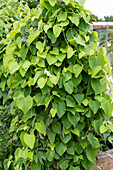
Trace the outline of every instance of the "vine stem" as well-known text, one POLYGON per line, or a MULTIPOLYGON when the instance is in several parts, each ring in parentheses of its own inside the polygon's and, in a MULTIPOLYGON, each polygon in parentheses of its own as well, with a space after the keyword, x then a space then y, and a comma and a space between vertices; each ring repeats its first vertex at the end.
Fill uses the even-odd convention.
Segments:
POLYGON ((85 139, 86 138, 88 133, 90 129, 92 124, 91 123, 85 135, 85 139))
POLYGON ((65 35, 64 30, 63 31, 64 38, 67 44, 68 44, 68 42, 65 35))

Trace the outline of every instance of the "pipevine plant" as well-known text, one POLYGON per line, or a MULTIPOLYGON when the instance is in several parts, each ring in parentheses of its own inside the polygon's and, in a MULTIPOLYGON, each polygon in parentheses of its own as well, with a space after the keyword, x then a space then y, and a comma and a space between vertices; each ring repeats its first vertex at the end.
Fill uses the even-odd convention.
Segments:
MULTIPOLYGON (((111 74, 110 60, 105 55, 100 52, 97 43, 97 33, 93 31, 93 29, 88 11, 83 8, 84 0, 40 0, 40 6, 31 10, 27 5, 25 5, 26 13, 20 8, 19 9, 23 14, 19 20, 13 23, 13 28, 9 34, 7 35, 2 54, 0 54, 0 59, 1 63, 0 74, 1 79, 0 86, 0 93, 1 103, 0 112, 1 116, 5 112, 10 119, 9 128, 6 135, 9 139, 8 147, 12 147, 12 150, 6 155, 4 162, 4 170, 11 169, 20 170, 24 169, 39 170, 53 169, 70 170, 90 170, 95 164, 95 159, 99 148, 101 148, 101 143, 99 140, 100 135, 108 130, 113 131, 113 126, 109 119, 112 115, 113 104, 112 103, 112 96, 105 93, 107 85, 111 86, 108 78, 111 74), (5 104, 7 104, 8 108, 5 108, 5 104)), ((4 128, 1 120, 1 127, 4 128)))

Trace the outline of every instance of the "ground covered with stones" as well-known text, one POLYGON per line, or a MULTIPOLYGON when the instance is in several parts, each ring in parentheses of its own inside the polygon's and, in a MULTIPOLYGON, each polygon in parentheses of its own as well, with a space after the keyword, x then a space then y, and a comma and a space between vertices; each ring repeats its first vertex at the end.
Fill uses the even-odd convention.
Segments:
POLYGON ((98 154, 96 164, 94 168, 91 170, 113 170, 113 149, 105 152, 103 152, 98 154))

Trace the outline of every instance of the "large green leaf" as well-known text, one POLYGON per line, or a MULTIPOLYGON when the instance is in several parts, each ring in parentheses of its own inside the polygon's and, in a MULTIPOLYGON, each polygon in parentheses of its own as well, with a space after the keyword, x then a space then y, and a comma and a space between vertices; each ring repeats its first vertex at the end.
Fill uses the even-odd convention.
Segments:
POLYGON ((39 77, 38 84, 39 88, 41 88, 42 89, 45 85, 47 81, 47 77, 46 79, 42 77, 40 79, 39 77))
MULTIPOLYGON (((65 128, 68 129, 72 126, 72 125, 69 120, 68 121, 67 115, 64 115, 61 120, 62 120, 62 122, 65 128)), ((64 141, 64 143, 65 143, 65 142, 64 141)))
POLYGON ((16 47, 15 43, 11 44, 6 47, 6 53, 7 55, 11 55, 14 51, 16 48, 16 47))
POLYGON ((34 97, 35 103, 36 101, 37 106, 44 105, 45 103, 45 98, 44 97, 41 93, 37 93, 34 97))
POLYGON ((57 39, 54 35, 53 31, 51 31, 50 28, 47 32, 47 35, 53 44, 55 43, 57 39))
POLYGON ((95 149, 90 145, 88 145, 86 149, 86 153, 87 157, 89 160, 90 161, 93 163, 97 155, 97 151, 98 153, 97 149, 95 149))
POLYGON ((21 48, 20 52, 19 53, 20 57, 24 60, 26 59, 26 56, 28 52, 28 47, 24 44, 21 48))
POLYGON ((71 130, 71 132, 79 137, 80 135, 80 131, 76 128, 75 128, 71 130))
POLYGON ((35 169, 40 170, 41 170, 41 163, 39 162, 36 163, 34 160, 31 165, 31 170, 37 170, 35 169))
POLYGON ((82 74, 78 74, 80 75, 76 78, 74 78, 73 82, 74 84, 75 89, 80 83, 82 79, 82 74))
POLYGON ((74 0, 77 2, 81 5, 83 5, 85 2, 85 0, 74 0))
POLYGON ((54 6, 56 4, 56 0, 48 0, 51 6, 54 6))
POLYGON ((73 33, 71 28, 69 28, 66 32, 66 37, 68 41, 72 39, 73 39, 73 34, 71 33, 73 33))
POLYGON ((75 150, 79 156, 83 151, 83 150, 80 144, 78 142, 74 144, 75 150))
POLYGON ((54 124, 52 124, 52 129, 55 133, 60 134, 61 132, 61 125, 57 122, 54 124))
POLYGON ((101 54, 103 53, 98 53, 97 57, 96 55, 93 55, 89 56, 89 64, 91 69, 92 69, 97 66, 101 66, 103 68, 105 64, 105 60, 103 55, 101 54))
POLYGON ((86 158, 85 159, 81 161, 83 167, 88 170, 92 170, 90 169, 93 168, 95 164, 95 159, 93 163, 86 158))
POLYGON ((68 25, 69 24, 69 20, 67 18, 66 20, 59 23, 59 26, 64 27, 68 25))
POLYGON ((76 64, 73 66, 73 70, 76 78, 78 77, 81 72, 83 68, 83 66, 78 65, 80 64, 76 64))
POLYGON ((31 64, 30 61, 26 60, 25 59, 23 66, 23 68, 26 72, 31 64))
POLYGON ((103 123, 104 122, 100 119, 98 120, 94 120, 93 122, 93 126, 95 130, 95 131, 99 136, 100 132, 100 127, 103 123))
POLYGON ((92 147, 96 148, 96 149, 100 147, 100 145, 98 141, 98 139, 96 139, 94 135, 91 133, 90 132, 87 136, 87 137, 89 141, 92 146, 92 147))
POLYGON ((66 12, 60 11, 60 13, 59 13, 57 18, 58 22, 65 21, 67 18, 67 12, 65 11, 66 12))
POLYGON ((48 53, 55 55, 59 55, 59 49, 56 47, 55 47, 52 49, 53 50, 48 53))
POLYGON ((80 117, 78 113, 77 112, 74 116, 72 113, 68 112, 67 115, 70 122, 75 128, 77 124, 80 119, 80 117))
POLYGON ((28 37, 28 42, 27 40, 29 46, 40 34, 39 30, 35 30, 37 31, 31 33, 28 37))
POLYGON ((81 45, 84 46, 86 46, 85 41, 79 34, 77 37, 75 37, 76 42, 81 45))
POLYGON ((91 81, 91 85, 93 89, 94 90, 96 95, 101 93, 104 92, 105 92, 106 88, 106 81, 104 84, 100 84, 102 83, 98 80, 100 79, 92 79, 91 81), (98 87, 98 88, 97 89, 97 87, 98 87))
POLYGON ((12 74, 18 70, 20 66, 18 64, 14 59, 15 58, 11 58, 7 63, 8 71, 9 69, 10 74, 12 74))
POLYGON ((46 156, 49 162, 51 162, 53 160, 55 153, 54 149, 53 151, 48 149, 47 154, 46 152, 46 156))
POLYGON ((65 82, 71 79, 72 77, 72 73, 70 72, 64 72, 63 74, 65 78, 65 82))
POLYGON ((75 150, 73 146, 72 146, 67 149, 67 153, 70 155, 74 155, 75 154, 75 150))
POLYGON ((70 139, 71 141, 71 136, 72 138, 71 133, 70 133, 68 134, 62 139, 63 143, 65 143, 65 144, 69 142, 70 139))
POLYGON ((16 43, 19 48, 20 50, 21 48, 22 42, 22 38, 20 37, 19 37, 16 39, 16 43))
POLYGON ((29 96, 25 97, 24 96, 20 94, 17 99, 17 100, 16 104, 17 102, 17 107, 20 109, 25 113, 27 113, 31 108, 33 104, 33 100, 31 96, 27 95, 29 96))
POLYGON ((49 132, 48 137, 49 140, 52 145, 53 145, 53 144, 55 140, 56 133, 52 132, 49 132))
POLYGON ((79 105, 81 105, 82 101, 84 97, 84 94, 82 93, 78 93, 73 95, 79 105))
POLYGON ((67 145, 61 142, 57 142, 56 147, 55 148, 57 153, 61 156, 62 156, 67 149, 67 145))
POLYGON ((66 110, 66 106, 64 101, 59 101, 58 105, 57 106, 57 114, 60 119, 63 115, 64 115, 66 110))
POLYGON ((46 134, 46 127, 43 121, 40 121, 40 123, 36 122, 35 125, 36 130, 41 133, 45 136, 46 134))
POLYGON ((50 81, 54 84, 56 84, 54 85, 58 84, 58 80, 59 80, 58 76, 51 75, 53 76, 50 77, 50 81))
POLYGON ((60 165, 61 170, 66 170, 68 167, 68 160, 61 160, 59 163, 59 167, 60 165))
POLYGON ((32 132, 29 134, 25 133, 24 136, 24 141, 28 147, 31 147, 29 148, 33 149, 35 141, 35 136, 33 132, 32 132))
POLYGON ((79 25, 79 20, 80 16, 77 14, 73 14, 73 15, 68 17, 71 21, 71 22, 77 26, 79 25))
POLYGON ((30 45, 30 50, 33 56, 34 55, 36 54, 36 50, 37 50, 35 46, 34 45, 30 45))
POLYGON ((69 95, 67 95, 66 98, 66 105, 69 107, 75 107, 75 100, 73 99, 74 98, 69 95))
POLYGON ((93 112, 95 114, 96 114, 99 108, 99 101, 97 100, 93 101, 95 100, 90 99, 89 102, 89 106, 93 112))
POLYGON ((55 110, 53 107, 50 111, 52 118, 54 118, 57 112, 57 111, 56 107, 55 110))
POLYGON ((70 0, 64 0, 62 1, 66 3, 67 6, 70 2, 70 0))
POLYGON ((20 135, 20 139, 23 146, 24 147, 26 147, 27 146, 25 142, 24 141, 24 135, 27 133, 24 131, 22 131, 20 135))
POLYGON ((53 28, 53 32, 55 36, 55 37, 59 37, 60 33, 61 33, 62 29, 59 25, 54 25, 53 28))
POLYGON ((65 58, 66 56, 67 55, 62 53, 56 56, 56 57, 61 63, 65 58))
POLYGON ((94 78, 100 71, 101 69, 102 71, 102 66, 97 66, 92 69, 91 77, 94 78))
POLYGON ((96 48, 96 43, 94 42, 92 42, 84 48, 84 50, 87 55, 91 55, 92 52, 93 54, 96 48))
POLYGON ((42 53, 44 49, 44 45, 41 41, 37 41, 36 46, 36 48, 40 51, 38 52, 42 53))
POLYGON ((74 53, 73 48, 70 46, 68 46, 67 51, 67 57, 68 59, 72 57, 74 53))
POLYGON ((108 130, 108 126, 107 126, 104 124, 103 123, 100 127, 100 133, 104 133, 108 130))
POLYGON ((46 58, 49 65, 50 65, 54 64, 57 60, 56 56, 49 54, 48 53, 46 58))
POLYGON ((112 104, 110 98, 109 100, 105 99, 104 98, 101 102, 101 106, 107 116, 110 117, 112 116, 113 108, 113 102, 112 104))
POLYGON ((72 94, 74 86, 73 88, 73 84, 72 81, 68 81, 64 83, 65 90, 70 94, 72 94))
POLYGON ((16 117, 12 119, 11 123, 11 127, 15 125, 18 121, 18 114, 16 117))

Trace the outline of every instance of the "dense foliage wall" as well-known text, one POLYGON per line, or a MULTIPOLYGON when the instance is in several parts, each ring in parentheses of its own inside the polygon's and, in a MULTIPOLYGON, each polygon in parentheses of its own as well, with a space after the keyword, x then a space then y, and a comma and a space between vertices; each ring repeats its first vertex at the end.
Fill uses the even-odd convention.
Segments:
POLYGON ((58 168, 63 170, 67 169, 74 170, 84 169, 89 170, 94 166, 98 148, 101 147, 99 140, 98 140, 102 133, 106 132, 108 130, 113 131, 112 123, 109 120, 112 114, 113 104, 110 96, 105 93, 107 84, 111 85, 108 79, 111 73, 110 63, 108 58, 104 54, 100 53, 97 44, 97 33, 93 31, 88 11, 84 10, 82 0, 78 0, 75 2, 72 0, 64 0, 60 1, 54 0, 44 0, 40 2, 40 7, 31 9, 25 4, 21 3, 21 6, 17 7, 17 12, 15 20, 3 37, 1 35, 0 48, 1 46, 0 59, 0 113, 1 117, 0 119, 1 133, 0 137, 1 143, 7 142, 6 146, 0 144, 0 154, 1 162, 0 166, 5 168, 5 170, 10 169, 20 170, 25 169, 41 169, 48 170, 51 166, 54 170, 58 168), (105 120, 107 120, 107 124, 105 124, 105 120))

